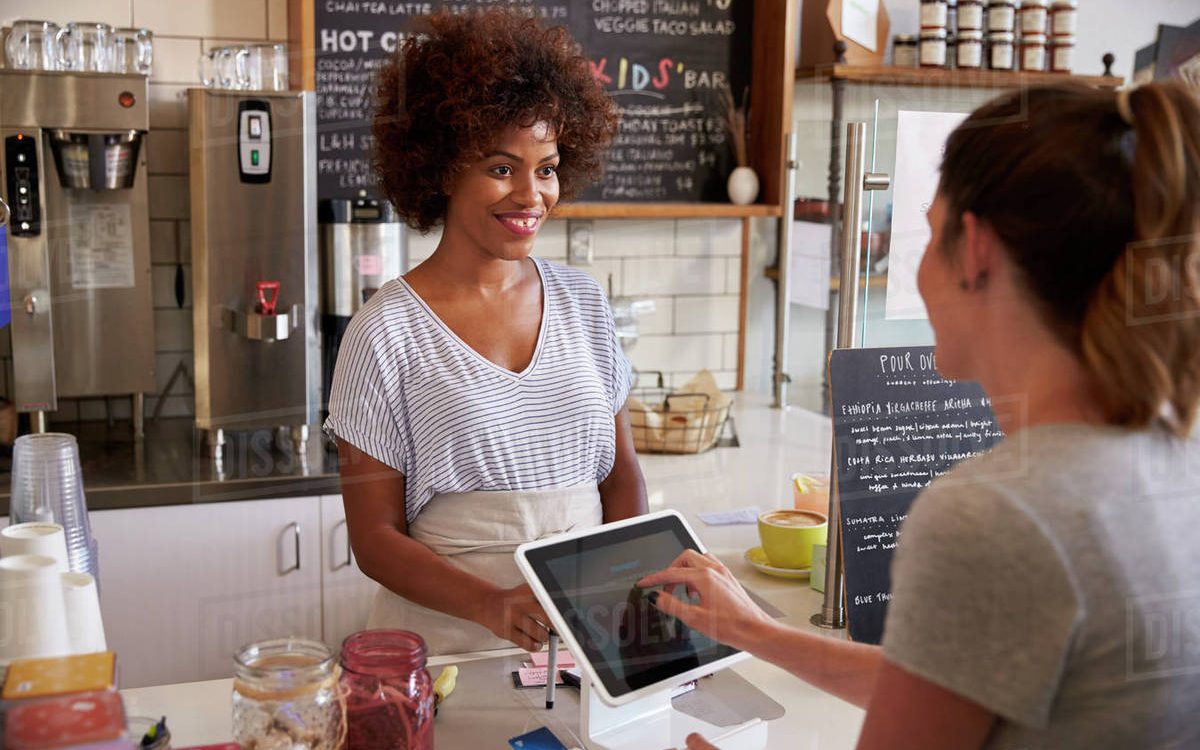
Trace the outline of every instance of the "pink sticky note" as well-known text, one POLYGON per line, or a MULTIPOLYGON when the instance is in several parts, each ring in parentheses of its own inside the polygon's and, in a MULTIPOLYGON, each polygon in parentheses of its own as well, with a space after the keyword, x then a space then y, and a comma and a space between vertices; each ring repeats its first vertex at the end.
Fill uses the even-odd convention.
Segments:
MULTIPOLYGON (((559 669, 577 666, 576 665, 569 651, 560 649, 558 653, 558 658, 557 665, 559 669)), ((533 665, 540 668, 546 668, 548 665, 549 651, 543 651, 530 654, 530 658, 533 665)))
MULTIPOLYGON (((523 687, 536 687, 545 686, 547 681, 547 668, 522 668, 518 669, 518 677, 523 687)), ((556 685, 563 684, 561 673, 557 674, 556 685)))

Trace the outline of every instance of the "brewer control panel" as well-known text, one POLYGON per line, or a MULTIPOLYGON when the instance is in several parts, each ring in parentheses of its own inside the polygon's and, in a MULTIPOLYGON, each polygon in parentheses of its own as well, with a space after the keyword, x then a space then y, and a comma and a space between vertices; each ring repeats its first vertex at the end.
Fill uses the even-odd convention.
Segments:
POLYGON ((11 210, 10 231, 15 237, 40 235, 41 221, 36 138, 29 134, 19 133, 5 138, 6 187, 11 210))
POLYGON ((238 127, 239 171, 242 182, 263 183, 269 182, 271 170, 271 149, 272 139, 270 106, 266 101, 252 100, 239 101, 238 127))

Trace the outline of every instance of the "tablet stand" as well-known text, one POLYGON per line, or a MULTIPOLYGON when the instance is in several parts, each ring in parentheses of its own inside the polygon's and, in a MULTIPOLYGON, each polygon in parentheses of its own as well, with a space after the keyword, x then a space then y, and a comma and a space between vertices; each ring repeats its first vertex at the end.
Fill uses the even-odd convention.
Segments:
POLYGON ((609 706, 586 678, 582 682, 580 728, 587 750, 643 750, 686 746, 686 736, 696 731, 710 740, 720 736, 720 750, 762 750, 767 744, 767 724, 763 722, 748 723, 740 729, 718 727, 676 710, 671 703, 671 688, 665 688, 646 697, 620 706, 609 706))

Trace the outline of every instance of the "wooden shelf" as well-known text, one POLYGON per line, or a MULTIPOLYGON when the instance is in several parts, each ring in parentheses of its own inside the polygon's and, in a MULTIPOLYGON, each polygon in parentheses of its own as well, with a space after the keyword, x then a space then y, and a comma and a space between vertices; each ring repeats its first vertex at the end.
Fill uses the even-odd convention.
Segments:
POLYGON ((643 218, 663 219, 682 218, 724 218, 779 217, 783 213, 780 206, 755 204, 741 205, 721 203, 605 203, 582 203, 564 204, 554 209, 553 216, 560 218, 589 219, 620 219, 643 218))
POLYGON ((798 70, 796 74, 797 80, 814 80, 818 81, 839 80, 882 85, 963 88, 1017 88, 1057 83, 1072 83, 1101 88, 1117 88, 1125 83, 1121 77, 1014 71, 949 69, 927 68, 904 68, 888 66, 862 66, 836 64, 798 70))

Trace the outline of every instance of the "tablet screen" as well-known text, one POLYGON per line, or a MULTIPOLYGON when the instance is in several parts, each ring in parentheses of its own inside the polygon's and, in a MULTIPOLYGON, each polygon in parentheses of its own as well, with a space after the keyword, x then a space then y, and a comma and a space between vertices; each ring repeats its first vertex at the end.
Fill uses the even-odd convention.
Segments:
MULTIPOLYGON (((589 536, 533 549, 525 555, 610 694, 616 697, 738 653, 735 649, 722 645, 651 606, 644 591, 633 585, 644 576, 668 567, 685 549, 697 547, 677 517, 665 516, 640 524, 616 528, 589 536)), ((675 595, 687 597, 682 587, 675 595)))

